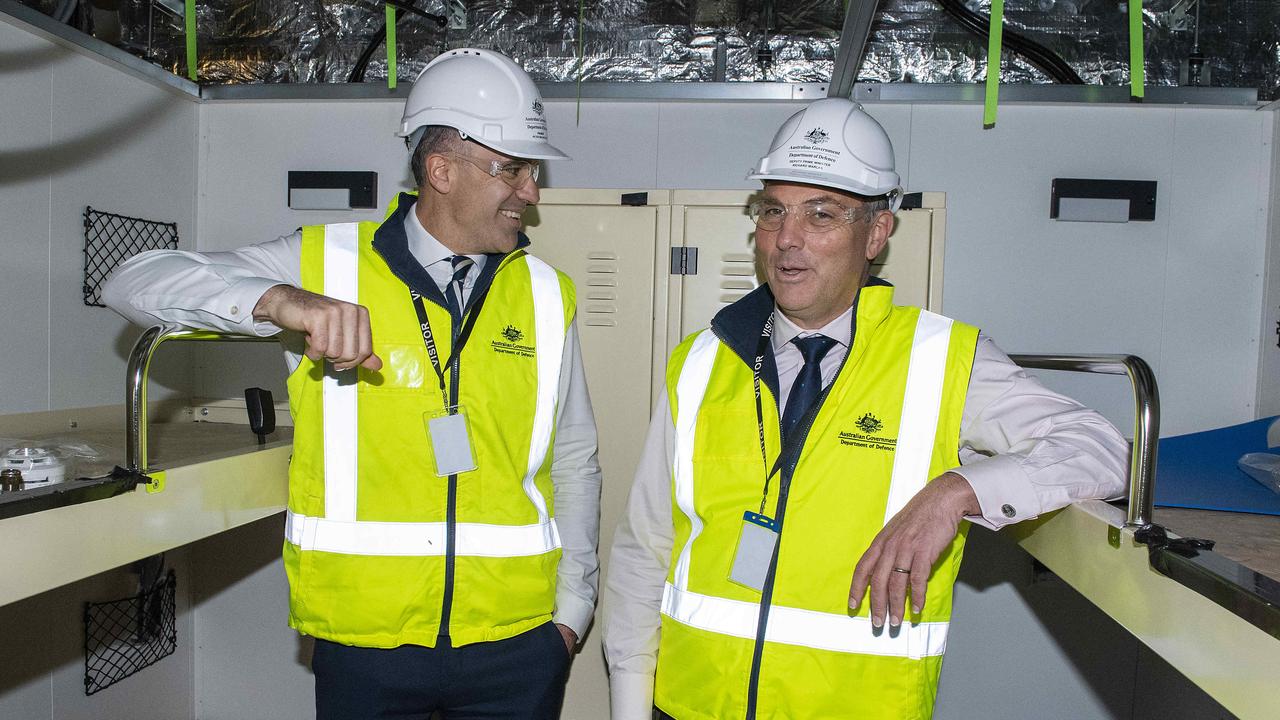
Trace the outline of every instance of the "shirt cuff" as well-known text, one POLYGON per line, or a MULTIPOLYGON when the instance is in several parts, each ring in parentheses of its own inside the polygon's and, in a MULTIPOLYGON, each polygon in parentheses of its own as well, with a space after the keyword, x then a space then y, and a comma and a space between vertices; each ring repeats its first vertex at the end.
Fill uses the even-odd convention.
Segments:
POLYGON ((654 677, 650 674, 613 672, 610 677, 610 703, 612 720, 651 720, 653 713, 653 695, 654 677))
POLYGON ((978 500, 982 513, 981 517, 967 517, 971 522, 996 530, 1006 525, 1033 518, 1040 514, 1041 504, 1032 484, 1015 456, 1001 455, 988 458, 950 470, 968 480, 978 500))
POLYGON ((264 294, 273 287, 284 284, 277 280, 253 277, 240 280, 231 285, 221 297, 218 308, 207 308, 212 312, 225 318, 244 329, 243 332, 261 337, 269 337, 281 333, 283 329, 267 321, 254 321, 253 311, 264 294))
POLYGON ((553 622, 566 626, 575 632, 580 642, 585 637, 594 609, 592 604, 570 592, 559 592, 557 595, 556 608, 553 614, 553 622))

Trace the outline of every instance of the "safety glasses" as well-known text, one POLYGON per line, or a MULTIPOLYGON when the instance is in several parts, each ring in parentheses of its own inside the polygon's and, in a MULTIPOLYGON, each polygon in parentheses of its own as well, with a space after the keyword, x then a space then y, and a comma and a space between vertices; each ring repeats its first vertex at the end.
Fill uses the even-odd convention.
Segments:
POLYGON ((531 180, 536 182, 539 176, 540 165, 537 161, 517 160, 504 161, 496 160, 482 161, 459 152, 447 152, 446 154, 463 160, 489 175, 500 180, 509 186, 516 189, 522 187, 531 180))
POLYGON ((748 207, 748 214, 759 229, 767 231, 776 231, 781 229, 788 214, 793 215, 799 219, 802 229, 811 233, 823 233, 873 215, 867 207, 849 208, 834 202, 821 200, 793 205, 788 205, 768 200, 752 202, 748 207))

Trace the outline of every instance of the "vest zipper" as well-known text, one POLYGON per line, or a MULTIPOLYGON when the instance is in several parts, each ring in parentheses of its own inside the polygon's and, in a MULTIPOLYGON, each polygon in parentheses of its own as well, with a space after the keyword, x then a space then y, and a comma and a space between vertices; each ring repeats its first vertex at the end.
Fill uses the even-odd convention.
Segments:
MULTIPOLYGON (((449 647, 453 646, 450 636, 451 609, 454 590, 457 495, 457 474, 449 475, 447 490, 445 569, 444 586, 442 596, 442 610, 439 635, 449 643, 449 647)), ((450 405, 457 405, 459 396, 459 369, 461 362, 461 357, 457 362, 452 364, 450 375, 450 405)), ((455 324, 451 331, 453 339, 450 347, 456 346, 459 324, 455 324)))
MULTIPOLYGON (((780 484, 779 496, 775 515, 779 525, 778 536, 762 590, 762 597, 759 605, 757 631, 754 643, 747 695, 747 706, 744 720, 755 720, 759 679, 769 610, 771 606, 774 582, 784 527, 783 521, 787 503, 789 482, 780 484)), ((731 349, 738 358, 750 366, 753 361, 740 354, 715 327, 711 327, 713 334, 724 344, 731 349)), ((807 420, 799 429, 805 440, 816 418, 816 414, 807 420)), ((781 471, 789 477, 794 468, 783 467, 781 471)))
MULTIPOLYGON (((807 415, 798 429, 801 451, 794 456, 794 464, 782 467, 780 471, 784 481, 779 482, 779 494, 775 513, 778 526, 778 537, 766 576, 761 598, 756 636, 754 642, 749 680, 745 720, 755 720, 757 709, 757 699, 769 611, 771 607, 776 573, 785 526, 785 516, 789 495, 790 479, 802 456, 807 437, 819 413, 815 412, 807 415)), ((853 340, 856 334, 851 330, 850 349, 842 360, 835 373, 830 384, 819 397, 819 402, 823 402, 842 374, 852 352, 853 340)), ((857 308, 855 301, 854 307, 855 317, 857 308)))
MULTIPOLYGON (((775 513, 778 526, 778 537, 765 580, 759 609, 757 630, 753 648, 751 670, 750 670, 745 720, 755 720, 757 708, 757 697, 769 611, 771 607, 775 578, 785 524, 784 522, 789 494, 789 479, 795 468, 785 466, 780 470, 787 477, 788 481, 779 483, 779 495, 775 513)), ((816 417, 815 413, 800 429, 802 447, 816 417)))

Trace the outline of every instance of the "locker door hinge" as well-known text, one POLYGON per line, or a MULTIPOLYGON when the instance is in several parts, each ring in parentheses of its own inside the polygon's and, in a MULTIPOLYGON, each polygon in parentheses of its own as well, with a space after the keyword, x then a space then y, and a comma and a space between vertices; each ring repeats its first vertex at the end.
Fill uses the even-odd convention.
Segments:
POLYGON ((671 247, 671 253, 670 274, 675 275, 697 275, 698 247, 685 247, 671 247))

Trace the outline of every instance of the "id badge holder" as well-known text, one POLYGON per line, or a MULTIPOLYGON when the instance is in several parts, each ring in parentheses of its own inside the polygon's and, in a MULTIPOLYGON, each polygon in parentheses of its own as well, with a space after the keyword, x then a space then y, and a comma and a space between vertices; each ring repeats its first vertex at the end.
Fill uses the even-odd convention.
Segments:
POLYGON ((477 469, 470 441, 466 414, 463 407, 455 406, 427 416, 426 423, 435 462, 435 474, 439 477, 446 477, 477 469))
POLYGON ((778 524, 776 520, 755 512, 745 511, 743 518, 743 524, 729 577, 730 581, 762 593, 767 574, 778 540, 778 524))

